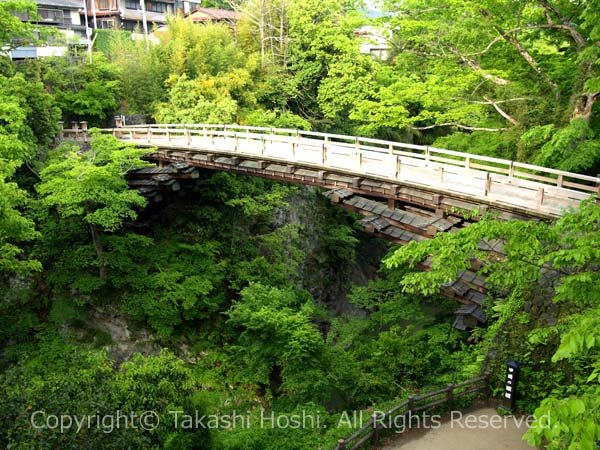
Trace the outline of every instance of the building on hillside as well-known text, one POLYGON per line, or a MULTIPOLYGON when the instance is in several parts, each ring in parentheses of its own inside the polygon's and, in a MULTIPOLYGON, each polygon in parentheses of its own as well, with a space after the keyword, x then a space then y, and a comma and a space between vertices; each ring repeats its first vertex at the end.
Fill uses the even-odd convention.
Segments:
POLYGON ((186 14, 192 11, 200 4, 198 1, 168 0, 143 0, 143 9, 141 0, 87 0, 87 9, 88 21, 91 27, 95 27, 93 18, 95 10, 97 28, 102 29, 117 29, 130 31, 139 30, 143 30, 143 21, 144 9, 149 32, 156 27, 163 26, 166 22, 169 15, 173 16, 177 13, 186 14))
POLYGON ((233 26, 238 19, 239 21, 239 15, 236 11, 212 8, 206 8, 198 7, 185 16, 191 18, 194 23, 224 23, 228 25, 233 26))
MULTIPOLYGON (((49 56, 63 56, 67 54, 70 45, 88 46, 87 36, 91 36, 91 28, 111 29, 143 32, 143 22, 145 17, 149 33, 158 28, 164 28, 169 15, 181 14, 198 23, 225 23, 232 26, 238 18, 238 13, 228 10, 209 8, 199 8, 199 1, 177 0, 37 0, 39 19, 33 23, 57 28, 61 32, 55 37, 51 37, 44 46, 21 46, 8 51, 10 58, 15 59, 35 58, 49 56)), ((19 15, 22 21, 30 21, 29 17, 19 15)), ((143 38, 142 34, 131 36, 135 39, 143 38)))
MULTIPOLYGON (((143 29, 143 12, 140 0, 87 0, 87 9, 88 21, 91 27, 97 26, 98 29, 115 29, 131 31, 143 29), (93 17, 95 12, 96 18, 95 25, 93 17)), ((160 1, 148 0, 144 4, 148 29, 165 24, 167 14, 174 14, 174 4, 173 0, 162 0, 160 1)))
POLYGON ((87 2, 86 8, 81 7, 80 12, 82 16, 82 20, 85 20, 84 16, 87 9, 87 18, 89 27, 94 29, 94 10, 95 8, 96 24, 98 29, 109 29, 118 28, 120 24, 120 14, 121 12, 117 0, 83 0, 87 2))
POLYGON ((355 31, 355 36, 360 39, 361 43, 360 48, 360 52, 371 56, 376 59, 385 60, 389 59, 391 47, 389 43, 390 34, 387 30, 372 26, 364 26, 355 31))
POLYGON ((50 37, 44 45, 36 46, 19 46, 9 51, 9 56, 16 60, 21 59, 47 57, 48 56, 62 56, 67 54, 69 46, 86 46, 88 42, 86 35, 86 29, 80 14, 80 10, 83 5, 82 0, 37 0, 37 8, 38 18, 33 20, 29 17, 23 14, 16 15, 23 21, 29 21, 40 26, 39 31, 41 32, 43 27, 52 27, 58 29, 58 33, 50 37))

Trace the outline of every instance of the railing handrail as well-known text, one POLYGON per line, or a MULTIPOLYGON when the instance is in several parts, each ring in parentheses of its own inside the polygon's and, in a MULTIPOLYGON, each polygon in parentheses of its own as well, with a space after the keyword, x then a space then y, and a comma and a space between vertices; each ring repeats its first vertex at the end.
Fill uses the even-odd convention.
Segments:
MULTIPOLYGON (((358 145, 358 149, 371 152, 396 154, 403 149, 411 150, 410 157, 421 159, 431 158, 432 162, 436 162, 437 155, 450 156, 460 158, 455 160, 444 158, 442 163, 463 167, 480 169, 478 165, 471 163, 480 161, 496 164, 502 167, 485 166, 484 170, 551 185, 562 187, 563 178, 593 183, 600 187, 600 177, 596 177, 504 159, 433 147, 364 137, 308 131, 294 129, 226 124, 144 124, 126 126, 116 129, 121 131, 145 129, 150 129, 158 133, 162 131, 179 132, 187 130, 193 131, 202 130, 208 135, 216 135, 215 132, 231 134, 234 130, 253 135, 257 138, 268 136, 277 136, 284 134, 290 137, 310 138, 317 137, 337 145, 358 145), (524 172, 515 173, 514 168, 519 168, 548 175, 556 175, 558 178, 549 177, 545 180, 539 178, 545 178, 524 172), (360 144, 374 144, 382 147, 365 146, 360 144)), ((569 182, 569 188, 590 193, 589 184, 581 189, 569 182)), ((109 132, 114 129, 102 129, 109 132)))
MULTIPOLYGON (((393 407, 383 414, 373 414, 366 423, 346 438, 339 440, 334 450, 357 450, 361 448, 366 444, 375 444, 379 436, 379 428, 377 422, 385 422, 389 418, 394 419, 398 417, 416 412, 421 412, 440 405, 453 402, 457 398, 472 394, 479 392, 487 392, 489 389, 489 373, 484 376, 456 384, 448 384, 446 388, 441 389, 418 396, 409 397, 408 399, 393 407), (437 396, 444 396, 442 399, 432 400, 424 404, 418 404, 421 402, 437 396)), ((389 423, 393 423, 392 419, 389 423)))

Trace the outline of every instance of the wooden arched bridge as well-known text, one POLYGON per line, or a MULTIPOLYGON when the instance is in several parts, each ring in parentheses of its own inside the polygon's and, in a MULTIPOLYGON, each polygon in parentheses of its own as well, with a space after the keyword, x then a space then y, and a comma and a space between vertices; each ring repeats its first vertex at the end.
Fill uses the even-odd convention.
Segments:
POLYGON ((567 208, 576 206, 583 200, 600 192, 600 178, 583 175, 506 160, 436 148, 367 138, 296 130, 232 125, 173 125, 129 126, 105 130, 120 139, 130 141, 141 147, 155 147, 159 150, 148 157, 163 165, 173 162, 185 162, 192 166, 244 173, 303 184, 317 185, 333 189, 344 188, 354 193, 388 199, 391 205, 395 202, 427 208, 439 214, 454 214, 458 211, 496 211, 500 217, 543 218, 559 217, 567 208))
MULTIPOLYGON (((198 124, 194 125, 168 125, 128 126, 102 130, 122 140, 134 143, 138 146, 156 148, 147 158, 157 163, 157 167, 145 168, 129 174, 129 184, 148 198, 159 199, 162 190, 178 190, 182 182, 199 177, 198 168, 235 172, 299 184, 320 186, 328 189, 326 194, 334 203, 365 216, 361 223, 365 231, 400 244, 430 238, 439 232, 452 232, 466 226, 486 211, 501 219, 554 219, 591 196, 600 197, 600 178, 572 173, 501 159, 423 146, 359 137, 284 129, 231 125, 198 124)), ((482 306, 486 294, 485 279, 476 273, 482 264, 474 260, 471 269, 457 274, 457 279, 442 286, 442 293, 465 304, 457 310, 456 328, 465 329, 486 321, 482 306)), ((480 247, 502 257, 502 242, 480 242, 480 247)), ((65 138, 82 136, 81 130, 64 130, 65 138)), ((429 261, 425 261, 422 268, 427 269, 429 261)))

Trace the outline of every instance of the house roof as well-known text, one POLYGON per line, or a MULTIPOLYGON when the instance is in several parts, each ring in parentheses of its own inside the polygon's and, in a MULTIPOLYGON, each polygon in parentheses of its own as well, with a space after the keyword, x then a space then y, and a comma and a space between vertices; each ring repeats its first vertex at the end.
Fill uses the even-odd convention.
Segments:
POLYGON ((42 8, 47 6, 64 8, 73 9, 77 9, 81 8, 83 4, 82 1, 76 0, 37 0, 37 5, 42 8))
POLYGON ((202 8, 200 7, 189 13, 186 17, 191 17, 194 22, 219 21, 234 21, 239 19, 239 15, 237 12, 230 10, 211 8, 202 8))

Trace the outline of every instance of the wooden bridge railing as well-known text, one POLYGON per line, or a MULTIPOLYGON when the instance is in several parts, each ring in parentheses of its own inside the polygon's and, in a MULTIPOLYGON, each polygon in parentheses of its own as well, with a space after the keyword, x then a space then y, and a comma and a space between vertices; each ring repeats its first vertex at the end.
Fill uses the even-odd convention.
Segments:
POLYGON ((383 413, 376 413, 360 428, 347 438, 340 439, 334 450, 356 450, 369 447, 376 444, 382 431, 389 429, 382 425, 395 423, 397 418, 408 416, 408 420, 413 416, 430 409, 444 405, 451 408, 454 401, 459 398, 478 393, 489 393, 489 373, 485 376, 457 384, 449 384, 446 388, 420 395, 411 397, 383 413))
POLYGON ((130 126, 104 130, 122 139, 134 141, 141 145, 230 153, 290 163, 297 163, 326 170, 331 169, 356 176, 369 176, 387 181, 425 186, 436 191, 464 195, 546 216, 560 216, 565 208, 574 206, 591 195, 600 195, 600 178, 496 158, 465 153, 431 147, 368 138, 286 129, 233 125, 197 124, 190 125, 172 124, 130 126))

